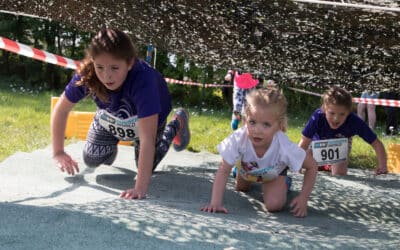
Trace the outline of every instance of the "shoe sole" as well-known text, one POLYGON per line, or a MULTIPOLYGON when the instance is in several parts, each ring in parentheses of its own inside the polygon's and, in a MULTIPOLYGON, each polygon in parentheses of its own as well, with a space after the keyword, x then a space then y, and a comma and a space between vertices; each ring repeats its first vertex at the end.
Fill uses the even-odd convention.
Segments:
POLYGON ((182 117, 186 126, 184 126, 184 130, 181 134, 186 136, 181 136, 181 140, 184 138, 188 139, 186 140, 188 141, 180 141, 181 144, 179 146, 175 144, 173 144, 173 146, 176 151, 180 151, 184 150, 187 146, 189 144, 191 135, 190 136, 189 121, 189 113, 184 109, 179 109, 183 111, 185 115, 183 116, 182 117))

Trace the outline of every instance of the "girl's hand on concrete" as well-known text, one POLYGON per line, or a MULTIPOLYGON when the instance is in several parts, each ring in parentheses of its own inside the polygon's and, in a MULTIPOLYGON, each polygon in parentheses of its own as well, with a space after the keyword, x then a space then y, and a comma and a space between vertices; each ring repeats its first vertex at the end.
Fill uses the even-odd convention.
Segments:
POLYGON ((54 161, 55 161, 57 166, 62 172, 66 172, 70 175, 74 175, 75 173, 79 173, 79 170, 78 163, 70 157, 67 153, 63 152, 56 154, 53 157, 54 161))
POLYGON ((212 204, 202 207, 204 208, 199 209, 204 212, 215 213, 228 213, 228 210, 224 207, 221 205, 210 205, 212 204))
POLYGON ((290 204, 291 209, 291 213, 296 217, 306 217, 307 215, 307 198, 300 195, 296 197, 295 197, 290 204))
POLYGON ((387 168, 388 167, 377 167, 374 171, 376 175, 386 174, 388 173, 387 168))
POLYGON ((145 199, 146 197, 146 193, 141 191, 134 188, 130 188, 132 189, 125 190, 125 191, 121 193, 120 197, 124 199, 145 199))

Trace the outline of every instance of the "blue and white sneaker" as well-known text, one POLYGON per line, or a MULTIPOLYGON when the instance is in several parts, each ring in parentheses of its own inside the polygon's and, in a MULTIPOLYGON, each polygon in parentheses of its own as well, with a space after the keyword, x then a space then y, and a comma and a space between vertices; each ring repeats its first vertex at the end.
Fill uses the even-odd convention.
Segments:
POLYGON ((236 179, 237 172, 237 168, 235 165, 232 169, 232 177, 236 179))
POLYGON ((292 178, 288 176, 286 176, 285 181, 287 188, 287 192, 289 192, 292 184, 292 178))
POLYGON ((189 143, 190 142, 190 138, 189 121, 189 116, 188 112, 184 109, 182 108, 178 108, 174 115, 173 119, 177 119, 179 121, 180 127, 176 135, 173 140, 173 146, 176 151, 181 151, 185 149, 189 143))
POLYGON ((240 120, 239 122, 239 120, 234 118, 234 119, 231 120, 231 126, 232 130, 236 130, 238 128, 240 120))

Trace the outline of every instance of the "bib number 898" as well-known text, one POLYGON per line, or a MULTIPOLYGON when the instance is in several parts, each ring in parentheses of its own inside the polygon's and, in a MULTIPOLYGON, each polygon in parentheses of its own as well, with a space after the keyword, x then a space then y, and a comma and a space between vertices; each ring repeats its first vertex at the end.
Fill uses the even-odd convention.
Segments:
POLYGON ((340 159, 339 158, 339 149, 337 148, 335 149, 322 149, 321 152, 321 156, 323 161, 328 160, 340 159))
POLYGON ((109 125, 109 130, 112 134, 121 138, 126 138, 124 137, 133 138, 135 137, 135 134, 133 130, 132 129, 128 129, 124 130, 123 128, 119 127, 116 128, 115 126, 111 125, 109 125))

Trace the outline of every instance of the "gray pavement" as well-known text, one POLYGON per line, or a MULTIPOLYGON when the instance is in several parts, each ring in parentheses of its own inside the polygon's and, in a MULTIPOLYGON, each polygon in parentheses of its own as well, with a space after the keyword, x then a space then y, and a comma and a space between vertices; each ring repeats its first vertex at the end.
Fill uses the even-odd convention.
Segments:
MULTIPOLYGON (((0 163, 0 249, 294 249, 400 249, 400 176, 392 174, 375 177, 372 172, 352 169, 347 177, 333 177, 320 172, 309 204, 308 217, 301 219, 293 217, 287 209, 281 213, 269 214, 263 210, 259 186, 255 186, 249 194, 234 192, 232 177, 229 181, 225 197, 225 204, 230 214, 210 214, 199 211, 200 207, 209 201, 214 174, 220 161, 219 156, 205 152, 193 153, 186 151, 176 153, 172 148, 153 176, 148 198, 144 200, 123 200, 118 197, 120 192, 132 186, 136 171, 133 158, 133 148, 125 146, 119 146, 119 155, 113 166, 101 166, 93 170, 85 167, 82 162, 81 154, 83 141, 67 146, 67 150, 80 162, 81 173, 73 177, 61 173, 52 162, 50 147, 29 153, 19 152, 0 163)), ((291 174, 293 178, 292 190, 289 194, 289 201, 300 191, 303 175, 291 174)))

